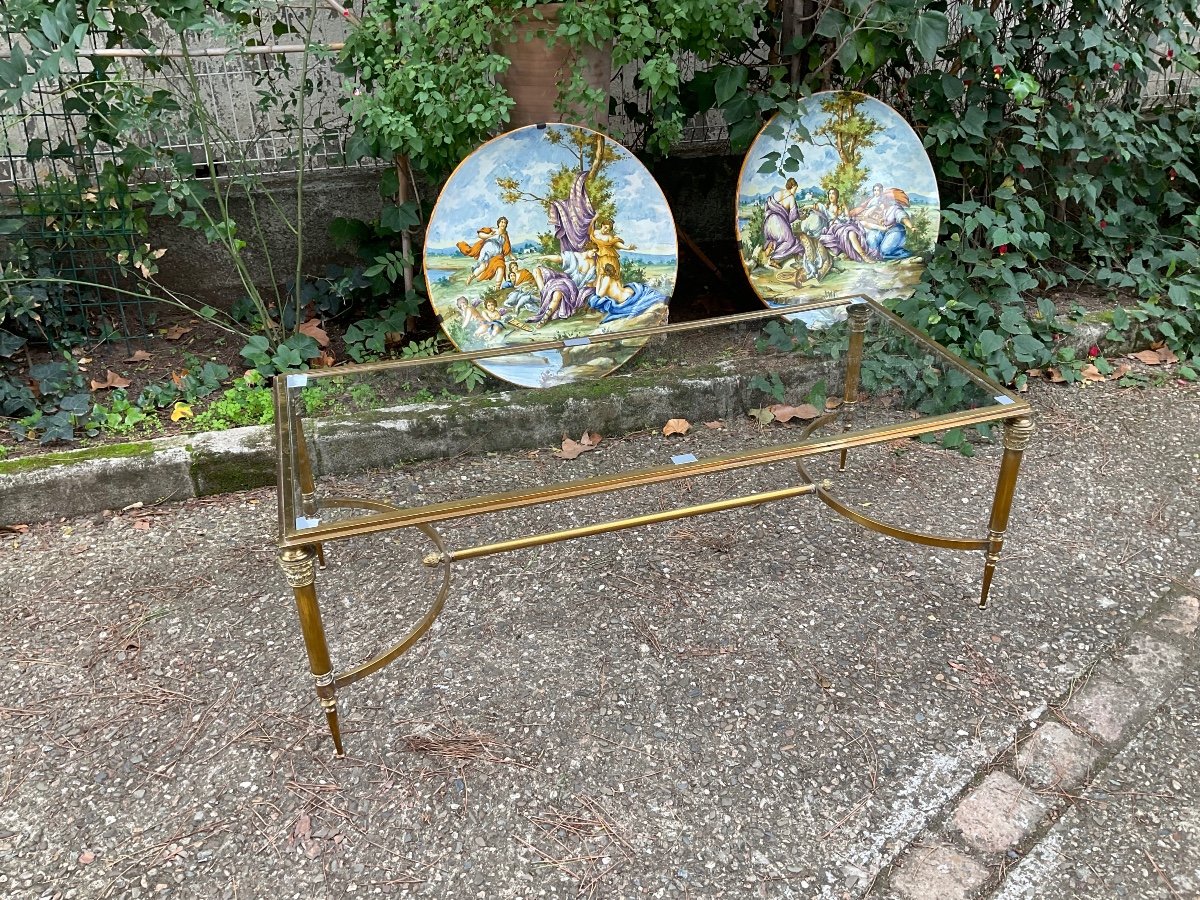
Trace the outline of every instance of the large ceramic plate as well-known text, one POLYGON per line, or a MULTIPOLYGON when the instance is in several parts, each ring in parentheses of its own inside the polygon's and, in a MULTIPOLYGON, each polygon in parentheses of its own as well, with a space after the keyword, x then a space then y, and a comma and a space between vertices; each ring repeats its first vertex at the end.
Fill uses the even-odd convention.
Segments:
MULTIPOLYGON (((804 99, 796 117, 775 116, 762 130, 749 150, 740 173, 737 203, 737 228, 741 258, 753 288, 768 306, 779 306, 862 293, 880 299, 908 296, 914 291, 937 240, 941 207, 933 168, 915 132, 892 108, 875 99, 855 92, 825 92, 804 99)), ((811 326, 829 325, 827 312, 799 314, 811 326)))
MULTIPOLYGON (((448 179, 430 218, 423 255, 428 292, 446 334, 460 351, 618 332, 665 322, 678 268, 675 226, 662 191, 644 166, 626 149, 601 134, 578 126, 554 124, 521 128, 493 139, 468 156, 448 179)), ((608 374, 632 357, 642 343, 634 340, 572 346, 562 351, 540 351, 478 363, 496 377, 524 386, 547 386, 608 374)))

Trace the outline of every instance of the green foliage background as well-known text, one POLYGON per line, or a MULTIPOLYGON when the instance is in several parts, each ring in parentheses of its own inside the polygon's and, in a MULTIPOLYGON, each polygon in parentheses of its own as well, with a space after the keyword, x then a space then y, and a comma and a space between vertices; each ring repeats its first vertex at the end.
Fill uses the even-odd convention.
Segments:
POLYGON ((784 42, 788 23, 777 20, 778 65, 765 68, 726 65, 709 72, 736 151, 746 147, 767 115, 794 110, 793 96, 836 88, 860 90, 889 102, 914 125, 934 163, 943 203, 942 239, 921 291, 895 306, 906 318, 1008 383, 1022 383, 1028 368, 1056 366, 1072 381, 1086 361, 1060 345, 1063 334, 1054 317, 1071 311, 1062 298, 1078 288, 1121 299, 1107 337, 1112 341, 1162 342, 1193 362, 1181 371, 1192 374, 1200 348, 1200 128, 1196 53, 1200 8, 1191 0, 1026 0, 1006 5, 970 1, 951 6, 937 0, 821 0, 814 26, 784 42))

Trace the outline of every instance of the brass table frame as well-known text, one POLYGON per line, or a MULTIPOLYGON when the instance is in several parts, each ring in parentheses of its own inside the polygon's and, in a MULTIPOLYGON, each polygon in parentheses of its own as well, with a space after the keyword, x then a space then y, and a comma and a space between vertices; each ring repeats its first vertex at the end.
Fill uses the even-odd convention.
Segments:
MULTIPOLYGON (((985 608, 1007 529, 1022 454, 1032 434, 1029 403, 989 378, 867 296, 854 296, 685 323, 662 325, 591 338, 595 343, 777 318, 782 315, 849 301, 849 341, 841 406, 805 428, 798 443, 756 449, 669 466, 638 470, 410 508, 359 497, 319 498, 299 412, 288 389, 288 376, 280 375, 274 385, 279 523, 278 561, 293 592, 310 669, 338 757, 344 755, 336 698, 337 691, 383 668, 409 650, 438 618, 450 591, 450 563, 639 526, 813 494, 833 510, 868 529, 911 542, 960 551, 983 551, 984 561, 979 608, 985 608), (835 498, 824 484, 815 482, 804 465, 804 457, 838 451, 842 471, 850 448, 1003 419, 1004 451, 985 536, 969 539, 919 532, 870 517, 835 498), (442 576, 432 604, 407 635, 389 649, 349 669, 335 674, 316 592, 316 569, 324 566, 324 543, 408 527, 420 529, 435 548, 421 560, 425 567, 440 568, 442 576), (456 550, 447 550, 434 526, 441 522, 795 459, 801 482, 791 487, 456 550), (871 314, 877 316, 991 393, 998 405, 925 417, 909 422, 853 429, 865 333, 871 314), (364 509, 369 515, 322 524, 316 519, 321 509, 364 509), (812 440, 813 432, 841 418, 842 433, 812 440)), ((428 364, 429 360, 406 360, 342 367, 340 374, 356 374, 428 364)), ((513 353, 515 348, 441 355, 439 361, 471 360, 513 353)), ((563 341, 546 341, 520 346, 522 351, 565 348, 563 341)))

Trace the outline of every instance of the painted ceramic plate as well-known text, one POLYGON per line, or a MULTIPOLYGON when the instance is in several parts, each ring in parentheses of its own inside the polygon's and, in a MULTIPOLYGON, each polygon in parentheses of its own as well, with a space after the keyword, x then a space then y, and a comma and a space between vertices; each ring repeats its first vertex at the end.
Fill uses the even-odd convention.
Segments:
MULTIPOLYGON (((825 92, 804 99, 796 117, 775 116, 758 135, 743 163, 738 186, 737 229, 741 258, 753 288, 768 306, 781 306, 862 293, 879 300, 912 295, 937 240, 941 207, 933 168, 915 132, 892 108, 873 98, 855 92, 825 92)), ((833 310, 797 314, 812 327, 823 327, 846 313, 844 305, 833 310)))
MULTIPOLYGON (((462 351, 619 332, 665 322, 678 268, 675 226, 663 193, 646 168, 625 148, 597 132, 571 125, 553 124, 521 128, 488 141, 464 160, 447 181, 430 218, 424 250, 424 266, 429 295, 447 336, 462 351)), ((633 357, 642 341, 621 341, 478 361, 491 375, 521 386, 549 386, 608 374, 633 357)))

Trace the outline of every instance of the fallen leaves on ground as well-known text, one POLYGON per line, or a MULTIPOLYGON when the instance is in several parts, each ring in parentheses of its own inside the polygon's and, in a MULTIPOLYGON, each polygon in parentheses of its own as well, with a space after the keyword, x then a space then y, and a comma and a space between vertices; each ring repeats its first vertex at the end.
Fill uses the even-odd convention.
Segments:
POLYGON ((151 354, 144 350, 140 349, 124 360, 127 362, 139 362, 151 359, 151 354))
POLYGON ((1130 358, 1135 359, 1147 365, 1154 365, 1173 364, 1177 362, 1179 358, 1168 348, 1163 346, 1155 349, 1148 349, 1129 354, 1130 358))
POLYGON ((826 410, 832 410, 836 409, 842 405, 844 401, 842 398, 832 397, 828 397, 825 402, 825 406, 826 410))
POLYGON ((663 427, 662 432, 664 436, 679 435, 687 434, 691 429, 691 424, 686 419, 678 418, 674 418, 669 420, 663 427))
POLYGON ((555 455, 559 458, 569 460, 574 459, 584 453, 595 449, 602 439, 597 432, 585 432, 578 442, 565 436, 560 450, 555 451, 555 455))
POLYGON ((301 324, 297 329, 297 331, 314 339, 321 348, 329 346, 330 340, 325 330, 321 326, 319 319, 313 318, 301 324))
POLYGON ((747 414, 761 425, 766 425, 774 421, 785 423, 793 419, 810 420, 817 418, 820 414, 819 410, 811 404, 806 403, 795 406, 784 404, 777 404, 764 408, 750 409, 747 414))
POLYGON ((170 418, 173 422, 177 422, 185 418, 193 418, 194 414, 189 404, 181 402, 176 402, 170 418))
POLYGON ((785 404, 775 404, 767 408, 773 415, 776 421, 784 423, 794 418, 805 420, 815 419, 820 415, 820 411, 811 404, 806 403, 798 406, 793 406, 785 404))
POLYGON ((720 430, 724 428, 724 423, 719 420, 714 420, 716 421, 705 422, 704 425, 707 428, 711 430, 720 430))
POLYGON ((150 521, 147 519, 135 519, 132 526, 134 530, 142 531, 146 531, 150 530, 150 521))
POLYGON ((93 391, 113 388, 125 388, 129 386, 131 382, 109 369, 106 372, 106 377, 102 380, 94 379, 90 381, 90 386, 93 391))
POLYGON ((174 325, 167 329, 164 335, 165 339, 171 341, 177 341, 194 329, 190 326, 174 325))

